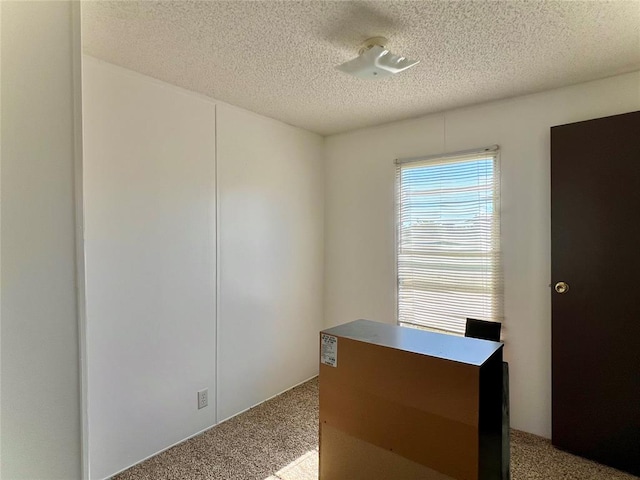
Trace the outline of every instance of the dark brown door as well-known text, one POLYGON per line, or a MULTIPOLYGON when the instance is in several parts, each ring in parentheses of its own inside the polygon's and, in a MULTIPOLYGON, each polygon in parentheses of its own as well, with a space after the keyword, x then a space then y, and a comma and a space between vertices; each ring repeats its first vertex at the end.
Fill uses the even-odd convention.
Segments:
POLYGON ((552 441, 557 447, 640 476, 640 111, 626 114, 554 127, 551 131, 552 238, 552 441))

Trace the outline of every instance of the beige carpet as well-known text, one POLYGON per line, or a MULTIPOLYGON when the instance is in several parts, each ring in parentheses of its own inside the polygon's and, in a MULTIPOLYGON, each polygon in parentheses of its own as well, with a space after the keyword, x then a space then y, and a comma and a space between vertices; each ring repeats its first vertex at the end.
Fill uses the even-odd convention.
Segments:
MULTIPOLYGON (((113 478, 119 480, 174 480, 197 479, 220 480, 317 480, 318 456, 317 451, 318 391, 317 379, 306 383, 276 398, 209 430, 202 434, 132 468, 113 478)), ((511 464, 513 480, 630 480, 638 478, 552 448, 548 440, 518 431, 512 431, 511 464)), ((401 480, 397 479, 371 479, 376 480, 401 480)))

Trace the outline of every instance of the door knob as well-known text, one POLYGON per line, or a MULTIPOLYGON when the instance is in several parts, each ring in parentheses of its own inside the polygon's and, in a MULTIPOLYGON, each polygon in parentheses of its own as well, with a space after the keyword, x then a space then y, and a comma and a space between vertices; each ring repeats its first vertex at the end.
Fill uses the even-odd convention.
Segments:
POLYGON ((569 285, 567 283, 563 282, 560 282, 556 283, 554 288, 557 293, 562 294, 566 293, 569 289, 569 285))

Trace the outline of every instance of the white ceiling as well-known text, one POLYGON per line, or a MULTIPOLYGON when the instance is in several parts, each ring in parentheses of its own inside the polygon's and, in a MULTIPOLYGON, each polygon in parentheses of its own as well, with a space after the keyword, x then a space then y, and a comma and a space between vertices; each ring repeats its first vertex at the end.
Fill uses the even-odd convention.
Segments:
POLYGON ((84 53, 185 88, 324 135, 511 96, 519 95, 640 69, 640 0, 620 1, 397 1, 313 1, 103 1, 82 3, 84 53), (391 51, 422 62, 400 75, 376 81, 360 80, 335 70, 334 66, 356 56, 359 45, 370 36, 387 36, 391 51))

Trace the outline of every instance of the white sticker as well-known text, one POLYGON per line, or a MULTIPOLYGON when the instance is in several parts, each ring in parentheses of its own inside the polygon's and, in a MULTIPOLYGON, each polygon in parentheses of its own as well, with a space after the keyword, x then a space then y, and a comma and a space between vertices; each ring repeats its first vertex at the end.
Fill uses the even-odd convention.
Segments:
POLYGON ((334 367, 338 367, 337 366, 338 341, 337 337, 325 334, 321 334, 321 363, 327 365, 334 367))

